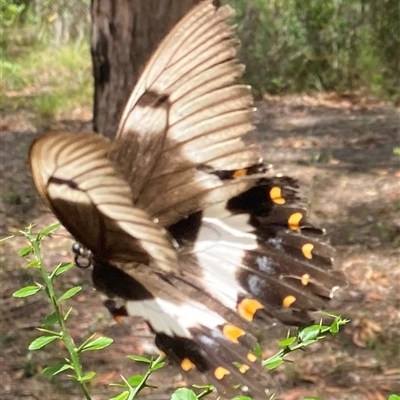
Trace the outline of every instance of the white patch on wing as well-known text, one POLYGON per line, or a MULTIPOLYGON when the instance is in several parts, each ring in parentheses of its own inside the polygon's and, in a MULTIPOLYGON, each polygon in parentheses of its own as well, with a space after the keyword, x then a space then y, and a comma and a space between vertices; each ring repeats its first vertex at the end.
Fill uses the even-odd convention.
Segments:
POLYGON ((249 214, 231 214, 225 207, 225 203, 220 203, 206 209, 203 214, 202 225, 197 239, 196 248, 197 251, 203 251, 216 243, 230 247, 238 248, 246 250, 253 250, 257 248, 257 244, 256 235, 251 232, 255 229, 249 223, 249 214))
POLYGON ((255 275, 251 275, 247 278, 247 282, 251 293, 259 293, 261 292, 263 288, 261 279, 257 276, 255 275))
POLYGON ((217 245, 205 252, 197 253, 197 257, 202 270, 202 282, 207 292, 220 301, 225 306, 235 311, 238 295, 246 293, 237 282, 236 277, 237 268, 244 254, 243 250, 238 250, 230 253, 229 260, 226 254, 227 248, 222 246, 217 245))
POLYGON ((260 256, 256 258, 256 263, 260 271, 264 272, 270 275, 276 274, 276 268, 274 264, 274 260, 269 257, 265 256, 260 256))
POLYGON ((128 301, 126 304, 127 313, 131 316, 139 316, 144 318, 152 327, 157 332, 164 333, 170 336, 177 336, 191 338, 189 329, 196 326, 205 326, 213 329, 217 326, 226 322, 226 320, 203 305, 197 302, 190 301, 183 304, 176 304, 164 299, 156 298, 154 299, 139 301, 128 301))
POLYGON ((246 251, 254 250, 258 247, 256 235, 251 232, 255 229, 249 224, 249 215, 245 214, 240 214, 234 215, 225 209, 225 205, 218 204, 205 210, 201 226, 194 250, 197 257, 203 273, 203 283, 207 291, 219 300, 224 305, 229 308, 234 310, 236 307, 238 295, 246 293, 237 281, 237 273, 238 269, 243 267, 243 261, 246 251))
POLYGON ((282 239, 280 238, 269 238, 267 241, 267 243, 271 244, 272 246, 278 250, 284 250, 283 246, 282 245, 282 239))

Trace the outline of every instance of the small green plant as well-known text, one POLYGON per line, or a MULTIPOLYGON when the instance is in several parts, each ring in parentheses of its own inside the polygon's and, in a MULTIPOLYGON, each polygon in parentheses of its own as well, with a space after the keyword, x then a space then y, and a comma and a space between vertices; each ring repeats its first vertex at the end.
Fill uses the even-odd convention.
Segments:
POLYGON ((287 338, 279 342, 279 345, 282 349, 275 355, 263 361, 263 365, 270 370, 275 369, 284 362, 287 355, 297 350, 303 350, 308 346, 323 339, 328 335, 333 335, 338 333, 341 327, 349 322, 349 320, 343 319, 341 317, 325 313, 334 320, 331 325, 324 325, 321 323, 302 328, 299 328, 296 335, 291 337, 289 332, 287 338))
MULTIPOLYGON (((85 372, 82 366, 81 357, 84 352, 101 350, 112 344, 112 339, 105 337, 90 336, 81 345, 76 345, 67 328, 67 321, 71 314, 72 309, 64 310, 64 302, 74 296, 81 290, 80 285, 70 288, 61 294, 56 293, 54 284, 57 278, 73 267, 73 263, 61 263, 49 273, 43 262, 41 252, 41 242, 58 228, 59 224, 54 224, 42 230, 35 235, 32 231, 32 225, 20 233, 29 240, 29 245, 19 250, 19 255, 27 259, 27 267, 37 269, 40 273, 40 280, 33 285, 23 287, 16 291, 12 296, 19 298, 29 297, 40 293, 45 295, 49 301, 51 308, 51 313, 45 319, 42 327, 37 329, 42 334, 29 345, 29 350, 34 351, 39 350, 55 341, 62 341, 69 355, 64 362, 49 366, 44 369, 42 374, 49 378, 64 372, 68 373, 69 378, 77 382, 85 398, 91 399, 88 383, 96 376, 94 371, 85 372)), ((323 325, 322 323, 297 330, 296 336, 288 336, 278 344, 282 348, 275 356, 263 361, 263 365, 270 370, 275 369, 284 362, 287 355, 295 351, 300 350, 322 339, 327 335, 338 333, 341 326, 349 321, 327 314, 335 320, 331 325, 323 325)), ((121 377, 123 382, 110 385, 124 390, 120 393, 109 400, 134 400, 140 391, 146 387, 152 387, 146 383, 152 373, 164 366, 164 359, 161 355, 155 360, 140 356, 127 356, 131 360, 147 364, 147 372, 143 375, 134 375, 128 378, 121 377)), ((178 389, 172 396, 172 400, 192 400, 201 399, 213 392, 213 387, 209 385, 196 387, 201 390, 197 395, 193 390, 182 388, 178 389)), ((256 355, 262 358, 262 349, 259 347, 254 350, 256 355)), ((234 400, 252 400, 244 396, 238 396, 234 400)), ((1 241, 10 239, 14 236, 9 236, 1 241)), ((394 397, 389 400, 399 400, 394 397)))
POLYGON ((163 367, 164 365, 164 357, 160 356, 155 360, 140 356, 128 356, 128 358, 134 361, 145 363, 148 365, 148 370, 144 376, 140 375, 134 375, 127 379, 122 377, 123 383, 119 384, 115 383, 110 385, 113 386, 120 387, 125 389, 123 392, 109 399, 111 400, 133 400, 142 389, 146 387, 151 387, 147 385, 147 380, 153 372, 163 367))
POLYGON ((20 250, 19 255, 22 257, 29 257, 27 265, 30 268, 37 268, 40 272, 42 282, 31 286, 26 286, 16 291, 12 296, 22 298, 34 295, 40 292, 46 295, 52 308, 52 312, 45 320, 44 326, 38 329, 42 334, 29 345, 29 350, 38 350, 57 340, 62 341, 69 355, 63 363, 50 366, 44 369, 43 374, 48 377, 52 377, 62 372, 67 371, 70 373, 69 377, 77 382, 81 389, 86 399, 91 399, 87 384, 95 375, 94 371, 84 372, 81 362, 80 356, 83 352, 103 349, 112 343, 112 339, 104 337, 96 337, 93 335, 84 341, 81 345, 77 346, 68 331, 66 323, 71 313, 72 309, 64 311, 62 303, 77 294, 81 289, 79 286, 73 287, 60 295, 56 293, 54 285, 56 278, 73 267, 73 263, 61 263, 49 274, 44 265, 41 254, 41 243, 42 239, 48 236, 58 228, 59 224, 55 224, 35 234, 32 233, 32 226, 21 232, 29 241, 29 245, 20 250), (33 255, 33 260, 29 256, 33 255))

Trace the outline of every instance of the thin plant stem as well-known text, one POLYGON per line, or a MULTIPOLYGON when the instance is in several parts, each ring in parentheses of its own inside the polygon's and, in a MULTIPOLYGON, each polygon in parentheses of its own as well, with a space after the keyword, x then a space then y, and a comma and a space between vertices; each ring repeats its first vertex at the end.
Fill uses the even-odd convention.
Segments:
POLYGON ((36 260, 40 267, 41 274, 46 286, 46 290, 45 291, 52 305, 56 317, 61 329, 60 340, 62 340, 70 356, 69 362, 73 368, 76 374, 75 378, 79 384, 86 399, 91 400, 91 398, 86 384, 83 380, 84 374, 77 349, 74 344, 72 337, 70 336, 66 327, 65 320, 63 313, 57 299, 52 282, 44 267, 44 266, 41 254, 40 243, 41 238, 39 234, 37 238, 31 235, 29 231, 25 234, 31 243, 36 260))

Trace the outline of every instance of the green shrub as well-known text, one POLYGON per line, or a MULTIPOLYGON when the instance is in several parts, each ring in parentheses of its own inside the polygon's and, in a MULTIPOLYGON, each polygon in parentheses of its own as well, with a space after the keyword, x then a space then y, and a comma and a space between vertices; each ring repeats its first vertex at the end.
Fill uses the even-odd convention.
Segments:
POLYGON ((247 67, 245 80, 255 88, 256 93, 264 93, 301 92, 311 90, 329 90, 344 91, 362 88, 375 94, 399 96, 400 78, 400 10, 398 1, 390 0, 383 2, 376 0, 357 1, 335 0, 311 0, 307 2, 292 0, 227 0, 237 11, 236 21, 242 43, 241 56, 247 67))

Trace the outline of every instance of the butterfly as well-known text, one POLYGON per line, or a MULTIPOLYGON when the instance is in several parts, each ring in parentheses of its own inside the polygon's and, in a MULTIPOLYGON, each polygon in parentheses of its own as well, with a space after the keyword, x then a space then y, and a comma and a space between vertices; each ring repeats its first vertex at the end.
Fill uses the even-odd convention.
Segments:
POLYGON ((256 343, 250 332, 252 326, 266 327, 276 320, 289 325, 307 325, 313 321, 313 311, 325 308, 338 288, 347 284, 344 275, 333 267, 334 251, 324 231, 308 222, 306 202, 300 198, 298 181, 286 176, 276 176, 263 160, 258 146, 245 144, 243 137, 253 129, 253 101, 250 87, 237 83, 245 69, 237 58, 237 40, 234 29, 228 21, 234 11, 227 5, 217 7, 209 0, 205 0, 193 8, 172 30, 161 43, 145 68, 130 96, 122 114, 115 140, 111 141, 96 133, 51 133, 37 139, 31 146, 29 156, 32 176, 40 196, 80 245, 74 248, 78 258, 83 248, 90 257, 94 287, 107 295, 106 306, 114 316, 144 317, 155 336, 156 345, 184 370, 205 373, 221 394, 234 394, 238 384, 255 398, 265 398, 271 379, 253 352, 256 343))

